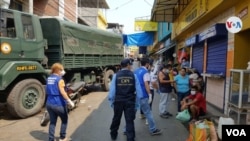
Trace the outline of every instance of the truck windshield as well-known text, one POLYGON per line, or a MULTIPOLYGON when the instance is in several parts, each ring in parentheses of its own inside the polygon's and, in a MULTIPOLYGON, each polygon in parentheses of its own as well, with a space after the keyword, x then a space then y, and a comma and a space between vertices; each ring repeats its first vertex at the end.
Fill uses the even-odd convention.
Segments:
POLYGON ((0 36, 3 37, 14 38, 16 37, 16 33, 14 19, 13 13, 8 11, 0 10, 0 36))

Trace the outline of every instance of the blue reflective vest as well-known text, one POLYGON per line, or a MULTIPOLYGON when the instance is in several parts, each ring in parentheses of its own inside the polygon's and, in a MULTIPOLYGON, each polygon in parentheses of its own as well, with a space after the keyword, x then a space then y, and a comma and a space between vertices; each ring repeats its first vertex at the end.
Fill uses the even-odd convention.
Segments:
POLYGON ((136 69, 134 73, 135 73, 139 81, 140 85, 142 89, 143 94, 143 98, 148 98, 149 97, 147 92, 145 86, 143 78, 146 73, 148 73, 148 70, 142 67, 138 68, 137 71, 136 69))
POLYGON ((46 104, 60 106, 65 106, 66 104, 66 102, 63 97, 60 93, 60 91, 58 85, 60 80, 62 79, 61 76, 60 76, 54 74, 50 75, 47 79, 46 86, 46 91, 47 97, 46 104))

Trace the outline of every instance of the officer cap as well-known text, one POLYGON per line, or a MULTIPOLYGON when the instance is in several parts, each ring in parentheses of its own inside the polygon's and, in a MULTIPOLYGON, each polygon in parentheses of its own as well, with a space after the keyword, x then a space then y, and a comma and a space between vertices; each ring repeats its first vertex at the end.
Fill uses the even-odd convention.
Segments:
POLYGON ((132 59, 126 58, 127 59, 123 59, 121 62, 121 66, 123 67, 126 67, 128 65, 133 65, 133 63, 132 59))

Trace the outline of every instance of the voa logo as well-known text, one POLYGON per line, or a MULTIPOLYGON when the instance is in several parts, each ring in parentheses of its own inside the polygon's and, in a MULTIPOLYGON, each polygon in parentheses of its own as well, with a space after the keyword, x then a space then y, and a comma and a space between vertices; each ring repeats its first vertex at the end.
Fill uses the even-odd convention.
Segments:
POLYGON ((226 27, 229 32, 233 33, 237 33, 242 29, 243 25, 241 19, 237 17, 233 16, 233 17, 228 18, 226 22, 226 27))
POLYGON ((246 136, 246 133, 244 129, 239 130, 241 129, 226 129, 226 132, 228 136, 232 136, 230 135, 235 136, 246 136))

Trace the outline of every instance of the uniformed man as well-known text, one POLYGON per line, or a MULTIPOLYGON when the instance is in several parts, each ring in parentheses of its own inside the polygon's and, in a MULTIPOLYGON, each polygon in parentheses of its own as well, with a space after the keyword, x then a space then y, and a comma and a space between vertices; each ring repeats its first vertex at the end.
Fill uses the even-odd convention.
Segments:
POLYGON ((135 136, 134 121, 137 107, 138 109, 139 107, 139 101, 142 97, 141 87, 137 78, 131 70, 132 68, 132 64, 133 64, 131 59, 125 59, 121 61, 121 65, 122 69, 113 76, 112 80, 108 97, 108 99, 114 111, 114 114, 110 128, 110 133, 112 141, 117 139, 118 131, 121 119, 123 112, 124 112, 126 124, 126 129, 127 141, 134 141, 135 136))

